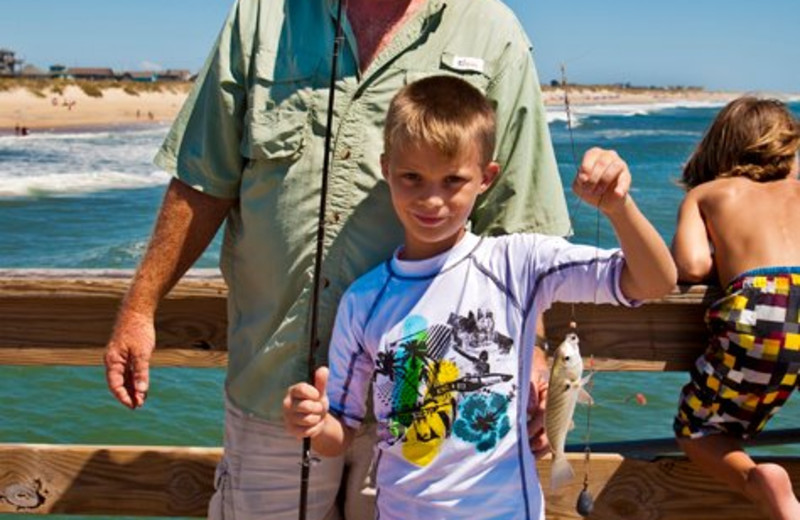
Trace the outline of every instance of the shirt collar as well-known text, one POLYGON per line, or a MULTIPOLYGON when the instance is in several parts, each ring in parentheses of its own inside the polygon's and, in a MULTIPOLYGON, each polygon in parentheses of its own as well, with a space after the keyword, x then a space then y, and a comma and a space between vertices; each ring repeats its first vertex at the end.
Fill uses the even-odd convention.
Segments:
POLYGON ((426 277, 435 275, 440 272, 448 269, 470 255, 480 241, 480 237, 469 232, 468 231, 455 246, 448 250, 436 256, 427 259, 419 260, 403 260, 399 258, 399 254, 402 250, 403 246, 397 248, 394 253, 390 261, 390 269, 392 273, 402 277, 426 277))

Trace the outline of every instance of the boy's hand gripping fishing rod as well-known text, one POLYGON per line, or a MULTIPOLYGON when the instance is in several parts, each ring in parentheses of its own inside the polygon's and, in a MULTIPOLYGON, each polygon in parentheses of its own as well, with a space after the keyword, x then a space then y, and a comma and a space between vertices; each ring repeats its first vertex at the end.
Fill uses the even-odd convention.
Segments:
MULTIPOLYGON (((332 55, 325 140, 317 234, 315 260, 313 274, 313 285, 309 343, 307 363, 308 371, 307 380, 313 385, 315 381, 316 355, 319 346, 318 327, 318 306, 321 281, 321 269, 324 246, 326 206, 330 166, 335 87, 337 75, 339 53, 343 39, 342 20, 345 0, 338 0, 335 24, 335 35, 332 55)), ((311 450, 311 439, 307 436, 303 441, 301 468, 301 480, 299 514, 299 520, 306 520, 308 498, 310 467, 312 463, 311 450)))

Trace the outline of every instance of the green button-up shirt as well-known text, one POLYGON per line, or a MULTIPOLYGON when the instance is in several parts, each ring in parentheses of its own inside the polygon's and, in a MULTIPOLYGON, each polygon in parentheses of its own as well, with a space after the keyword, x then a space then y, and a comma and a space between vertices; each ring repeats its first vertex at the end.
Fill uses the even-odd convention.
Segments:
MULTIPOLYGON (((324 0, 241 0, 236 2, 197 82, 156 159, 156 163, 196 189, 218 197, 240 199, 227 221, 220 265, 229 287, 229 366, 226 386, 229 398, 241 409, 277 421, 286 387, 306 378, 313 267, 319 208, 331 58, 335 29, 335 3, 324 0)), ((504 172, 478 203, 471 218, 472 231, 485 234, 533 231, 565 235, 570 227, 561 183, 558 175, 529 42, 512 12, 497 0, 429 0, 364 71, 359 71, 357 43, 347 23, 336 82, 332 154, 324 238, 323 284, 319 304, 320 363, 326 362, 326 348, 340 295, 353 280, 390 255, 404 239, 379 168, 384 117, 392 96, 406 83, 432 74, 454 74, 466 79, 486 93, 496 107, 498 135, 496 157, 504 172)))

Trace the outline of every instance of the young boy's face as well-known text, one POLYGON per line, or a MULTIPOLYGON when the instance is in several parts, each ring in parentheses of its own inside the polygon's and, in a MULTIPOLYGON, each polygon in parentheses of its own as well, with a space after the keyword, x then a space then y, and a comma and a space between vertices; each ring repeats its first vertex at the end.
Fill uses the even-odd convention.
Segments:
POLYGON ((448 158, 435 147, 410 143, 396 143, 381 159, 383 174, 389 185, 394 208, 405 230, 405 245, 401 258, 412 260, 430 258, 453 247, 465 235, 465 226, 478 196, 489 188, 499 169, 496 163, 490 163, 483 168, 479 146, 470 146, 453 158, 448 158))

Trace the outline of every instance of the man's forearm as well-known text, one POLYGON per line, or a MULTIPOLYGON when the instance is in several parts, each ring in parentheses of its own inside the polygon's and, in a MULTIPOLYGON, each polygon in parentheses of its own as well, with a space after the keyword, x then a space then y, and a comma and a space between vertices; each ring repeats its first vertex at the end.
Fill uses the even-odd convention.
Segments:
POLYGON ((122 312, 132 312, 149 316, 154 315, 158 303, 170 290, 203 252, 215 235, 236 199, 221 199, 200 192, 178 180, 173 179, 166 192, 149 244, 122 305, 122 312))

